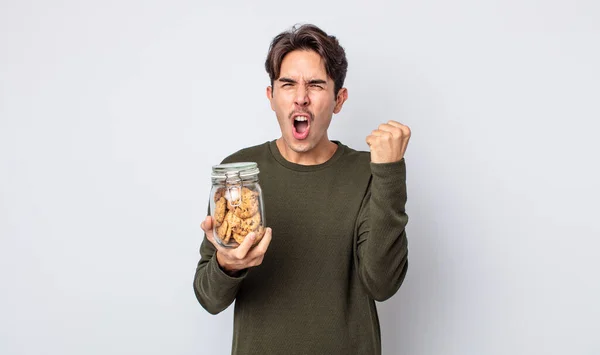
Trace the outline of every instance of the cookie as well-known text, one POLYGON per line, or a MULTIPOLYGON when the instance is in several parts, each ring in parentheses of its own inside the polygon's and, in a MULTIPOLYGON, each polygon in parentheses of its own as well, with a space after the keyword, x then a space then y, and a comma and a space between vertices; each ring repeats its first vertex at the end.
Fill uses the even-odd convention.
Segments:
MULTIPOLYGON (((261 240, 263 237, 265 233, 265 229, 263 226, 259 226, 254 233, 256 234, 256 238, 253 244, 253 246, 257 245, 261 240)), ((232 233, 233 238, 235 239, 238 244, 241 244, 244 240, 246 236, 236 233, 232 233)))
POLYGON ((220 226, 216 229, 217 235, 223 242, 227 243, 231 234, 227 238, 227 232, 228 230, 231 231, 230 227, 229 229, 228 227, 228 223, 225 219, 220 226))
POLYGON ((257 230, 261 222, 261 218, 260 213, 256 213, 249 218, 243 219, 240 220, 240 224, 236 226, 233 230, 234 233, 244 236, 253 231, 257 230))
POLYGON ((216 234, 226 246, 233 238, 237 243, 241 244, 247 235, 252 232, 255 232, 257 236, 255 246, 262 238, 266 229, 261 225, 262 219, 259 210, 259 193, 243 186, 241 190, 233 188, 230 191, 225 188, 220 188, 215 191, 215 209, 214 216, 217 229, 216 234))
POLYGON ((214 197, 214 201, 217 202, 220 198, 225 196, 225 188, 221 187, 215 191, 214 197))
POLYGON ((218 227, 223 223, 226 213, 227 209, 226 208, 226 201, 224 197, 222 197, 216 202, 215 207, 215 213, 214 213, 216 225, 218 227))
POLYGON ((225 218, 228 222, 228 227, 232 229, 231 230, 232 232, 239 231, 241 228, 242 220, 238 217, 230 210, 229 210, 225 218))
POLYGON ((242 219, 249 218, 255 215, 258 211, 259 207, 258 192, 253 191, 247 188, 242 188, 241 201, 238 200, 233 202, 229 201, 228 208, 234 210, 235 215, 242 219), (236 204, 238 206, 232 206, 236 204))
POLYGON ((244 241, 245 237, 246 236, 239 235, 241 234, 233 233, 232 235, 234 239, 235 239, 238 244, 240 244, 244 241))

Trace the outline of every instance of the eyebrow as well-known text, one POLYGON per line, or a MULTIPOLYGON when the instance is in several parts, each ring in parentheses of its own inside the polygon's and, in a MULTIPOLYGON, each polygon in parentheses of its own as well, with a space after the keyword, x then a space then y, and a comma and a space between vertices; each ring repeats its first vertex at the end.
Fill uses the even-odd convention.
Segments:
MULTIPOLYGON (((307 84, 324 84, 328 83, 324 80, 320 79, 312 79, 307 82, 307 84)), ((278 79, 279 82, 292 83, 297 83, 297 81, 293 79, 285 77, 283 77, 278 79)))

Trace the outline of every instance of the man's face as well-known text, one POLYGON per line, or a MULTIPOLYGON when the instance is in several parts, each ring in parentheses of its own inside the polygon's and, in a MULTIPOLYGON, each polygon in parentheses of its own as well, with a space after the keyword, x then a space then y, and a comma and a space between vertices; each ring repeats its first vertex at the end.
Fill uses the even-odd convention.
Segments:
POLYGON ((347 97, 347 89, 341 89, 336 98, 333 80, 327 75, 324 64, 321 58, 316 52, 309 50, 296 50, 287 54, 282 61, 280 75, 273 83, 273 87, 267 87, 267 95, 271 103, 271 107, 276 114, 285 144, 294 152, 303 153, 310 152, 316 147, 329 143, 327 132, 333 113, 338 113, 347 97))

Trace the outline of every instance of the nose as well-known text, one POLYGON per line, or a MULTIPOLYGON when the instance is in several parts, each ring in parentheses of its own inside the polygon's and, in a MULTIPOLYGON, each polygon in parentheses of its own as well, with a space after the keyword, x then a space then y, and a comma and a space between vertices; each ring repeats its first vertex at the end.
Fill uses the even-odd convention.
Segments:
POLYGON ((295 98, 295 104, 299 106, 307 106, 310 102, 309 96, 308 93, 308 88, 306 85, 300 84, 301 85, 297 85, 297 88, 295 98))

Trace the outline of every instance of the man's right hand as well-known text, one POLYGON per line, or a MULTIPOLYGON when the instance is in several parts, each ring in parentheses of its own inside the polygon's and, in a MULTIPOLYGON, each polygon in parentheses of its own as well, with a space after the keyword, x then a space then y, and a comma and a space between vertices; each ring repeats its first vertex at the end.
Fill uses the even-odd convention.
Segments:
POLYGON ((241 271, 248 268, 260 265, 262 262, 271 240, 272 234, 271 228, 266 228, 264 236, 258 244, 253 249, 252 246, 256 237, 255 233, 249 233, 241 244, 236 248, 226 248, 220 245, 214 238, 212 224, 213 222, 211 216, 207 216, 201 224, 201 228, 206 234, 208 240, 213 244, 217 251, 216 254, 218 264, 229 276, 234 276, 241 271))

